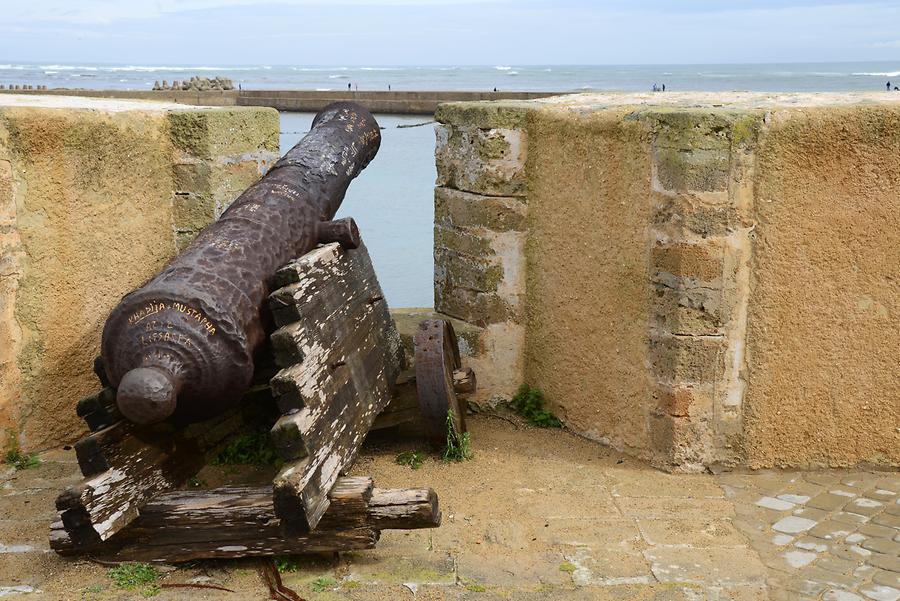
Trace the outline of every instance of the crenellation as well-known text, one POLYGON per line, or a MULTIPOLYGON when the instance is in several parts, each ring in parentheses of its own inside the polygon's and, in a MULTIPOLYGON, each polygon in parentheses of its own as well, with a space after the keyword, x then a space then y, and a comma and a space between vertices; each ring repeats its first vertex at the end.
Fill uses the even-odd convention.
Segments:
MULTIPOLYGON (((894 152, 900 106, 890 97, 867 95, 700 93, 656 96, 603 94, 557 97, 526 102, 454 103, 439 108, 436 204, 436 308, 481 325, 504 316, 485 297, 502 289, 470 291, 445 285, 462 254, 496 265, 498 232, 504 227, 516 237, 505 258, 522 250, 519 261, 505 261, 502 274, 520 271, 525 285, 515 291, 525 333, 511 352, 522 359, 521 381, 540 387, 566 423, 581 434, 639 455, 670 471, 699 471, 709 466, 842 465, 861 461, 897 465, 897 431, 891 431, 891 404, 900 390, 886 382, 888 346, 896 356, 900 332, 885 322, 894 296, 881 285, 888 273, 884 249, 897 247, 900 166, 894 152), (508 189, 491 179, 505 155, 492 136, 513 124, 523 132, 522 173, 514 169, 516 206, 508 189), (876 389, 860 380, 855 388, 821 386, 846 370, 882 384, 876 389), (834 417, 856 424, 849 444, 834 417), (878 323, 878 342, 865 343, 878 323), (800 440, 817 437, 807 451, 800 440), (510 206, 520 217, 508 222, 510 206), (488 194, 504 191, 503 202, 488 194)), ((507 377, 491 394, 511 395, 518 383, 507 377)), ((493 362, 489 353, 479 357, 482 372, 493 362)))

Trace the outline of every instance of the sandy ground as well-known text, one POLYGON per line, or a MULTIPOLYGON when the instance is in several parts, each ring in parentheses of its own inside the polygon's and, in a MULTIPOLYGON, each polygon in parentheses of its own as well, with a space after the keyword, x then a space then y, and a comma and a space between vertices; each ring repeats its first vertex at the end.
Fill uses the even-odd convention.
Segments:
MULTIPOLYGON (((791 535, 770 529, 786 516, 805 511, 829 537, 827 512, 803 506, 799 499, 830 495, 832 485, 846 488, 845 504, 870 495, 885 510, 862 521, 890 521, 900 487, 900 475, 875 472, 815 472, 812 476, 785 472, 722 475, 669 475, 563 431, 534 429, 496 416, 474 416, 470 421, 475 459, 449 465, 432 456, 417 471, 394 463, 399 451, 423 448, 413 434, 390 432, 370 439, 352 473, 372 475, 378 487, 433 487, 439 494, 444 521, 438 530, 384 531, 377 549, 334 556, 301 558, 298 570, 284 574, 285 583, 306 599, 394 600, 399 599, 814 599, 838 590, 854 595, 869 586, 897 590, 876 581, 897 573, 871 566, 862 555, 852 567, 847 563, 841 584, 818 581, 804 571, 840 558, 827 551, 807 551, 792 546, 810 537, 808 532, 791 535), (773 509, 758 505, 760 499, 794 494, 773 509), (335 581, 323 591, 314 591, 313 581, 325 577, 335 581)), ((143 599, 142 592, 118 589, 107 575, 108 567, 87 561, 59 558, 46 547, 46 528, 54 516, 53 501, 60 488, 79 479, 72 451, 53 451, 36 469, 0 472, 0 592, 12 599, 143 599)), ((255 560, 193 562, 177 567, 163 566, 162 585, 193 583, 224 586, 235 592, 163 587, 155 599, 268 599, 268 594, 257 573, 255 560)), ((199 475, 209 487, 226 482, 265 482, 271 475, 269 468, 208 468, 199 475)), ((836 540, 818 539, 826 548, 836 540)))

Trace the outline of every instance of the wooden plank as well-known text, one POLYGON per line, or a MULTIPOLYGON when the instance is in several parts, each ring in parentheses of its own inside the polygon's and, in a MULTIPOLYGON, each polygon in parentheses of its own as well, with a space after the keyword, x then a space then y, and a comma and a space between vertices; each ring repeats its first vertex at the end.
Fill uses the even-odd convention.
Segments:
POLYGON ((365 358, 359 353, 348 356, 345 368, 370 375, 354 375, 344 388, 316 416, 309 416, 305 409, 278 421, 283 433, 288 422, 294 424, 307 449, 311 451, 308 458, 297 463, 288 465, 275 477, 275 510, 284 520, 286 528, 300 530, 315 528, 318 518, 327 510, 328 500, 322 491, 328 491, 343 469, 352 465, 358 450, 377 415, 390 400, 391 388, 383 374, 386 368, 380 360, 381 349, 374 345, 374 339, 365 358), (368 387, 358 391, 353 381, 369 382, 368 387), (303 511, 296 511, 299 505, 303 511), (381 370, 373 375, 375 369, 381 370))
POLYGON ((147 504, 133 523, 103 544, 79 545, 72 540, 60 521, 51 526, 51 546, 58 554, 71 555, 88 552, 93 556, 116 561, 181 561, 211 557, 238 557, 333 551, 373 548, 380 530, 394 528, 404 529, 437 527, 441 521, 436 496, 431 489, 396 490, 373 489, 371 477, 346 477, 340 479, 330 493, 331 507, 314 532, 285 536, 272 504, 272 489, 268 487, 231 487, 209 490, 187 490, 164 493, 147 504))
POLYGON ((169 424, 139 427, 124 420, 92 434, 75 444, 76 454, 85 479, 77 485, 69 487, 57 498, 56 505, 63 523, 75 541, 82 544, 108 539, 135 519, 145 503, 160 493, 183 486, 234 433, 253 424, 254 419, 264 418, 272 403, 271 396, 254 393, 255 404, 246 403, 210 420, 178 429, 169 424))
POLYGON ((289 285, 272 293, 269 301, 283 317, 288 309, 297 321, 283 326, 271 337, 281 363, 301 362, 285 368, 272 380, 272 388, 284 413, 272 430, 273 442, 287 464, 274 481, 274 501, 276 513, 282 518, 285 528, 299 531, 314 528, 328 507, 329 501, 327 494, 342 471, 352 463, 365 435, 391 398, 394 382, 404 363, 402 344, 382 294, 365 246, 349 251, 330 245, 316 250, 281 270, 281 281, 290 281, 289 285))

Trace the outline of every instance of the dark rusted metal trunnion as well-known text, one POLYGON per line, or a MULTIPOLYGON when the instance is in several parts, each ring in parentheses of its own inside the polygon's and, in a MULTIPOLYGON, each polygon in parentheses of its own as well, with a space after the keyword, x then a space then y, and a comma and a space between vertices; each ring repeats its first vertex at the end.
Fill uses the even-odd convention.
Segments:
POLYGON ((318 242, 339 242, 350 249, 359 244, 359 234, 352 220, 332 221, 352 179, 373 159, 380 145, 379 125, 366 109, 353 103, 334 103, 315 116, 312 130, 257 183, 246 190, 217 221, 204 229, 194 242, 147 284, 124 297, 106 321, 102 341, 102 356, 110 385, 117 388, 117 402, 122 413, 132 422, 149 424, 171 417, 179 423, 196 422, 220 413, 239 400, 253 378, 254 358, 267 340, 262 313, 275 271, 289 260, 310 251, 318 242))

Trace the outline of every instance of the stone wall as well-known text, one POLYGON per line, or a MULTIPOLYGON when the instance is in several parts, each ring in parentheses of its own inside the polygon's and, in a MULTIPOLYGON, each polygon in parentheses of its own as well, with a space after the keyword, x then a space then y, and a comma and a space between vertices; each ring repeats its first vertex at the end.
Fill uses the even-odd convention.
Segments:
POLYGON ((208 109, 158 103, 0 95, 0 361, 0 447, 15 443, 26 449, 42 449, 77 439, 83 427, 74 410, 75 402, 98 387, 91 368, 106 315, 121 296, 148 279, 249 184, 256 180, 278 154, 278 115, 274 110, 250 108, 208 109))
POLYGON ((900 104, 889 95, 658 94, 654 95, 584 95, 527 102, 449 104, 439 109, 436 206, 436 309, 503 335, 500 356, 488 344, 474 357, 483 396, 511 394, 520 381, 539 387, 570 429, 645 458, 666 469, 699 470, 718 465, 799 466, 900 463, 900 380, 895 376, 900 347, 900 261, 900 104), (498 140, 528 140, 517 148, 515 178, 517 258, 458 235, 463 230, 491 242, 499 233, 496 182, 510 171, 498 140), (441 208, 450 196, 466 209, 466 223, 447 219, 441 208), (517 281, 515 305, 500 303, 503 278, 517 281), (502 331, 503 312, 485 308, 514 306, 502 331))
POLYGON ((525 272, 524 268, 525 218, 525 189, 524 167, 527 139, 520 119, 491 115, 484 118, 451 125, 438 125, 437 130, 434 246, 435 268, 435 310, 481 328, 477 343, 471 346, 469 361, 478 374, 479 387, 474 402, 484 401, 497 392, 513 389, 523 380, 523 364, 525 272))

